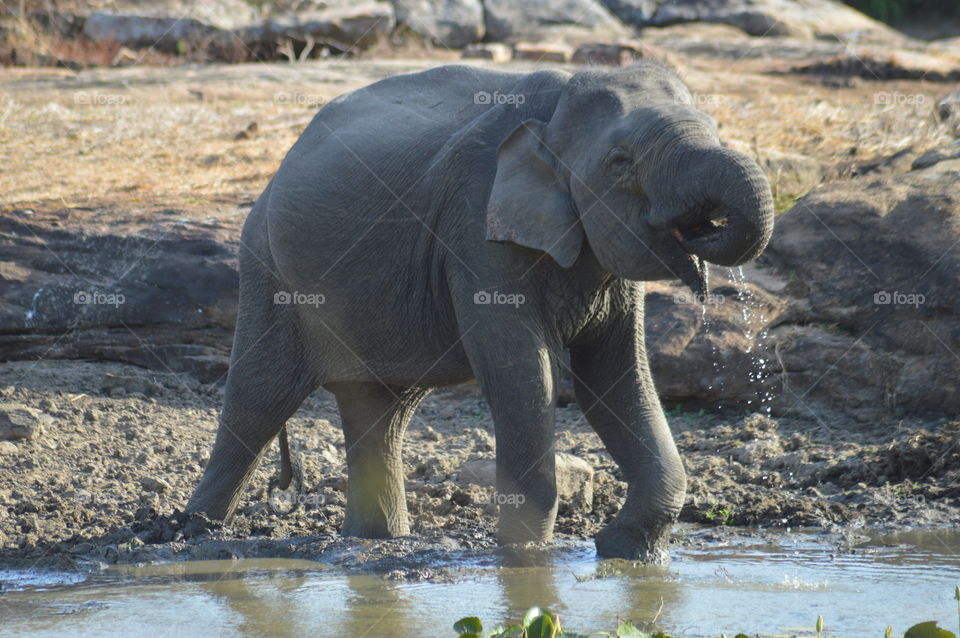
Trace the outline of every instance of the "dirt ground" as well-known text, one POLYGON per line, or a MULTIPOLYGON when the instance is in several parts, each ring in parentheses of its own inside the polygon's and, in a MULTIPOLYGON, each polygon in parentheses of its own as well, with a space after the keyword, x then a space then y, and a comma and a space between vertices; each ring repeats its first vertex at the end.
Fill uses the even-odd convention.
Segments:
MULTIPOLYGON (((487 406, 475 386, 463 386, 431 394, 417 412, 406 437, 407 498, 413 534, 408 538, 382 542, 345 540, 336 535, 343 517, 345 478, 343 441, 332 396, 316 392, 288 424, 303 458, 306 490, 301 507, 290 514, 285 503, 268 497, 267 485, 279 468, 274 444, 247 489, 235 520, 228 528, 194 517, 176 516, 199 479, 213 441, 222 388, 198 384, 189 377, 162 374, 120 364, 46 361, 0 364, 0 400, 33 406, 51 417, 41 436, 0 448, 0 566, 73 567, 158 560, 264 556, 313 558, 350 566, 387 570, 439 551, 488 549, 494 546, 495 507, 489 503, 494 490, 466 483, 457 472, 467 459, 493 456, 492 420, 487 406)), ((688 497, 680 521, 724 528, 741 525, 773 530, 813 526, 828 530, 949 526, 960 516, 960 423, 878 423, 872 427, 778 421, 759 414, 743 415, 670 412, 669 416, 689 475, 688 497)), ((592 508, 562 503, 556 527, 558 539, 588 539, 620 509, 626 488, 616 467, 574 402, 558 409, 557 448, 589 461, 595 470, 592 508)))

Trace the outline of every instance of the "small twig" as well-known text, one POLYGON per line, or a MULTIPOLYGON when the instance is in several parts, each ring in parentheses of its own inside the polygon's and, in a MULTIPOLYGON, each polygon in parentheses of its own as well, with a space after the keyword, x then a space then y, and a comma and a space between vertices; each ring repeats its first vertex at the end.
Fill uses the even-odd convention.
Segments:
POLYGON ((664 605, 664 601, 662 595, 660 598, 660 604, 658 609, 651 622, 653 624, 657 623, 656 622, 663 610, 664 605))

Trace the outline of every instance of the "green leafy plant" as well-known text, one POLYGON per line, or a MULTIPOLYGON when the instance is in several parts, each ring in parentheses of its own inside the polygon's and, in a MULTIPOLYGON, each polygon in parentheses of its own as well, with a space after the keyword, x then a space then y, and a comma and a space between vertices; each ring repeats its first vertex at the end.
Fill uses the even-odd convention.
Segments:
POLYGON ((532 607, 525 614, 519 625, 499 626, 485 633, 480 619, 475 617, 465 617, 456 622, 453 627, 459 638, 597 638, 670 638, 670 636, 661 632, 651 634, 640 631, 629 620, 620 622, 615 634, 604 632, 593 633, 588 636, 563 631, 558 616, 549 610, 532 607))
MULTIPOLYGON (((452 627, 459 638, 672 638, 669 634, 658 631, 654 633, 646 633, 635 627, 630 620, 620 621, 615 634, 607 632, 596 632, 586 635, 563 631, 557 613, 534 606, 525 613, 520 624, 500 626, 484 633, 481 620, 476 617, 466 617, 457 621, 452 627)), ((927 621, 912 626, 904 633, 904 638, 958 638, 953 632, 938 627, 937 621, 927 621)), ((818 614, 815 625, 816 637, 821 638, 825 627, 823 616, 818 614)), ((960 585, 955 590, 955 595, 958 605, 958 615, 960 615, 960 585)), ((884 638, 892 638, 893 628, 888 625, 885 630, 884 638)), ((733 638, 750 638, 745 633, 737 633, 733 638)), ((727 633, 722 633, 721 638, 727 638, 727 633)))
POLYGON ((727 507, 721 507, 717 504, 713 504, 710 510, 705 513, 704 517, 708 520, 716 524, 725 525, 731 522, 734 516, 734 511, 727 507))
POLYGON ((956 586, 955 588, 955 592, 954 596, 957 602, 958 612, 958 625, 960 625, 960 586, 956 586))
POLYGON ((953 632, 939 628, 936 621, 929 621, 917 624, 909 628, 904 634, 904 638, 957 638, 953 632))

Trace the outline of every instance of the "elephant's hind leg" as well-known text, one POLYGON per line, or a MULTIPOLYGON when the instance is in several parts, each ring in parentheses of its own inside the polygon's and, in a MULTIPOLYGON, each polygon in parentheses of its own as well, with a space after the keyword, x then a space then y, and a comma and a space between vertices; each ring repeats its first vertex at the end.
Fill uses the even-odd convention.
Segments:
POLYGON ((212 518, 226 520, 232 516, 244 487, 255 469, 265 449, 316 385, 313 375, 307 366, 297 330, 288 307, 273 305, 271 298, 257 308, 246 308, 239 316, 233 355, 225 390, 225 399, 215 444, 201 481, 187 505, 187 512, 204 512, 212 518))
POLYGON ((407 535, 409 531, 405 498, 402 456, 402 440, 405 429, 418 404, 427 392, 421 389, 405 388, 374 383, 344 383, 325 386, 335 394, 341 415, 345 440, 348 471, 347 503, 342 532, 343 536, 354 536, 368 538, 386 538, 407 535))

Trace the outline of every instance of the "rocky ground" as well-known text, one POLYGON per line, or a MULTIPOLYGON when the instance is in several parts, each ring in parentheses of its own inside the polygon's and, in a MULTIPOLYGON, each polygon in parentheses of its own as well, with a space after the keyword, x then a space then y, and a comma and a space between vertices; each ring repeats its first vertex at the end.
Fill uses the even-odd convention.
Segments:
MULTIPOLYGON (((278 465, 274 445, 248 487, 234 522, 228 527, 177 514, 198 481, 214 437, 221 389, 181 375, 161 374, 121 364, 47 361, 0 365, 0 410, 9 415, 16 405, 33 408, 20 418, 22 439, 0 443, 0 566, 69 566, 237 556, 283 556, 320 559, 346 565, 387 570, 437 552, 490 548, 495 545, 493 491, 471 467, 493 456, 492 422, 487 406, 473 385, 434 393, 417 412, 406 439, 407 497, 412 526, 411 538, 381 542, 346 541, 335 536, 343 517, 345 477, 343 442, 332 397, 316 392, 290 422, 291 435, 303 456, 306 481, 299 508, 290 513, 291 496, 267 492, 278 465)), ((763 529, 948 526, 960 515, 959 421, 878 423, 871 426, 772 419, 762 414, 685 413, 674 410, 669 415, 689 476, 688 496, 680 521, 711 526, 749 526, 763 529)), ((558 410, 558 450, 586 461, 593 468, 592 495, 585 501, 582 490, 564 491, 556 528, 559 539, 588 539, 618 511, 626 490, 617 469, 574 402, 558 410)), ((571 473, 581 481, 580 467, 561 464, 561 482, 571 473)))

